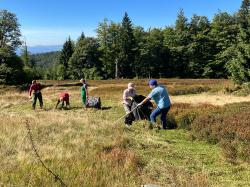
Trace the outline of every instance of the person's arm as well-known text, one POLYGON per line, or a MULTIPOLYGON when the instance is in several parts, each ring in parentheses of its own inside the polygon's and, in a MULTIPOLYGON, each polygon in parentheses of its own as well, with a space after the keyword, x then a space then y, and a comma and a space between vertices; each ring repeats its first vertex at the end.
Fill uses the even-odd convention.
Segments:
POLYGON ((127 95, 126 90, 124 90, 123 95, 123 100, 126 100, 127 99, 127 95))
POLYGON ((57 108, 57 107, 60 102, 59 98, 55 107, 56 110, 57 108))
POLYGON ((150 100, 151 98, 150 97, 146 97, 142 102, 137 105, 140 106, 144 104, 150 100))
POLYGON ((153 89, 148 96, 140 103, 138 105, 140 106, 144 104, 148 101, 152 99, 150 98, 154 97, 152 96, 155 95, 155 91, 153 89))
POLYGON ((33 85, 31 85, 29 91, 29 98, 31 98, 31 94, 33 89, 33 85))

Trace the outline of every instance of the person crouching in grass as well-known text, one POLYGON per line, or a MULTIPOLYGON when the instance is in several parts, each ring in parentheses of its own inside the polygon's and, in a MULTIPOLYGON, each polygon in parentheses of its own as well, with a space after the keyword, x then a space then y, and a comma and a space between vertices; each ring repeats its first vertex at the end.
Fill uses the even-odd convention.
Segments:
POLYGON ((140 103, 137 105, 140 106, 147 102, 148 100, 153 99, 157 105, 157 107, 150 115, 150 124, 156 124, 156 117, 161 114, 161 121, 162 127, 163 129, 167 129, 166 115, 170 109, 171 104, 168 93, 167 89, 163 86, 158 84, 156 80, 150 80, 148 83, 151 90, 152 88, 152 90, 148 96, 140 103))
POLYGON ((59 104, 60 102, 61 104, 60 109, 63 109, 65 104, 66 104, 66 108, 68 108, 68 110, 70 106, 69 99, 69 94, 65 92, 63 92, 59 94, 59 97, 57 103, 55 107, 56 110, 59 104))
POLYGON ((29 90, 29 97, 30 99, 32 98, 31 95, 33 90, 33 100, 32 107, 35 111, 36 106, 36 102, 38 98, 40 106, 41 110, 43 107, 43 102, 42 95, 41 91, 42 87, 40 83, 36 83, 38 82, 35 80, 33 80, 29 90))

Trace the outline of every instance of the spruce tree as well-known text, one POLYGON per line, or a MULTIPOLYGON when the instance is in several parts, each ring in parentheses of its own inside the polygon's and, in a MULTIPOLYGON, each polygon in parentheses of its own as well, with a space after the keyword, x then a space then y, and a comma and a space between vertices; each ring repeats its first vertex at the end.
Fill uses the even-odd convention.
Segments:
POLYGON ((245 82, 249 82, 250 80, 250 21, 249 10, 250 5, 250 1, 248 0, 243 0, 241 7, 238 13, 238 17, 239 29, 240 31, 237 37, 238 41, 237 44, 233 45, 230 51, 234 54, 233 58, 226 64, 226 67, 230 74, 230 76, 236 83, 241 84, 245 82))
POLYGON ((70 36, 67 41, 64 43, 63 48, 61 51, 59 60, 61 65, 62 65, 62 72, 61 70, 62 76, 61 74, 62 79, 66 79, 69 78, 68 75, 69 73, 68 72, 69 60, 71 57, 74 51, 74 44, 70 38, 70 36))
POLYGON ((122 21, 121 28, 120 42, 121 44, 120 59, 118 59, 118 67, 120 72, 120 76, 122 77, 131 78, 134 76, 132 73, 134 63, 135 59, 135 53, 136 55, 135 48, 136 50, 135 38, 133 32, 132 23, 126 11, 122 21))

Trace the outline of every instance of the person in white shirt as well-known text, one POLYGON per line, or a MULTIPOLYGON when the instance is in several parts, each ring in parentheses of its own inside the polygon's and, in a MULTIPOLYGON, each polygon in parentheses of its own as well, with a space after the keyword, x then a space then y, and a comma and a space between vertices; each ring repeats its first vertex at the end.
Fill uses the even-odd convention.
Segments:
POLYGON ((130 113, 131 109, 131 101, 133 100, 133 96, 134 98, 136 94, 135 85, 135 84, 131 82, 129 83, 128 84, 128 88, 124 90, 123 95, 123 103, 124 109, 126 113, 126 114, 130 113))

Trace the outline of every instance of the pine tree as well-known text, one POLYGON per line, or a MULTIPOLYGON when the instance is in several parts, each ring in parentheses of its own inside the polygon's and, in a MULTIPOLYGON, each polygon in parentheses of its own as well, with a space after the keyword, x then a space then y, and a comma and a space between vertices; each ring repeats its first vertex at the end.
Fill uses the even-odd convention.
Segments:
POLYGON ((214 55, 214 60, 209 62, 205 68, 205 75, 212 78, 222 78, 220 77, 226 78, 228 74, 228 73, 225 66, 232 58, 233 53, 232 53, 230 48, 234 45, 237 39, 236 39, 239 31, 238 26, 236 21, 236 17, 231 15, 226 12, 218 12, 214 17, 211 24, 211 30, 209 34, 209 37, 212 42, 213 47, 209 52, 214 55))
POLYGON ((182 77, 186 77, 189 76, 189 70, 188 68, 189 62, 188 58, 189 59, 187 47, 189 45, 191 38, 190 40, 190 35, 188 30, 189 24, 188 26, 188 21, 184 14, 184 11, 181 9, 177 16, 177 19, 175 23, 174 31, 175 33, 174 40, 175 41, 171 42, 171 46, 170 50, 172 58, 172 63, 174 66, 172 67, 174 72, 176 72, 176 76, 182 77))
POLYGON ((238 13, 238 19, 240 31, 237 37, 238 41, 237 44, 232 46, 230 51, 234 54, 233 58, 226 64, 226 67, 230 74, 230 76, 236 83, 241 84, 245 82, 249 82, 250 80, 250 21, 250 17, 249 15, 250 11, 249 6, 250 8, 250 0, 243 0, 241 7, 238 13))
POLYGON ((21 58, 23 62, 26 67, 31 68, 35 65, 34 64, 33 65, 30 57, 30 54, 27 47, 26 42, 25 40, 24 44, 21 54, 21 58))
POLYGON ((70 38, 70 36, 67 41, 64 43, 63 48, 61 51, 59 61, 62 66, 62 72, 61 70, 62 76, 61 74, 62 79, 66 79, 69 78, 68 75, 69 73, 68 72, 69 60, 71 57, 74 51, 74 44, 70 38))
POLYGON ((190 73, 190 77, 194 77, 195 78, 204 76, 204 74, 205 68, 208 63, 208 62, 213 60, 213 45, 212 41, 209 37, 208 35, 210 31, 210 24, 207 17, 203 16, 201 16, 193 15, 189 27, 189 31, 191 40, 188 46, 187 46, 189 61, 188 65, 190 73))
POLYGON ((136 52, 135 51, 136 47, 135 40, 133 32, 132 23, 126 11, 122 21, 121 28, 120 42, 121 44, 120 59, 118 59, 118 67, 120 72, 120 76, 123 77, 132 78, 134 75, 132 73, 135 57, 136 52))

